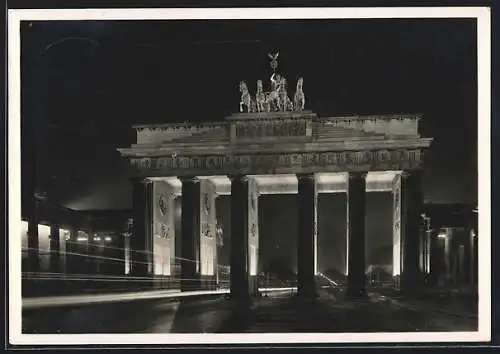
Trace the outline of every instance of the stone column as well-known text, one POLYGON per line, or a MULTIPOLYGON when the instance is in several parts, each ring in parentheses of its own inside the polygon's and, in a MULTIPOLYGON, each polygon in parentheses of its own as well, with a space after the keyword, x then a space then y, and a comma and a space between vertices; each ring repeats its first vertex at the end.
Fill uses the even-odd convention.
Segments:
POLYGON ((151 236, 150 213, 151 195, 152 183, 146 179, 137 179, 132 181, 133 185, 133 221, 132 234, 130 238, 130 274, 134 276, 146 277, 151 273, 152 267, 152 255, 149 248, 151 243, 151 236))
POLYGON ((366 173, 349 173, 348 190, 348 241, 349 247, 347 284, 348 282, 347 296, 352 297, 364 297, 366 293, 365 266, 365 213, 366 191, 366 173))
POLYGON ((230 176, 231 182, 231 235, 230 276, 230 291, 232 299, 245 301, 249 299, 248 261, 248 212, 249 182, 248 177, 240 175, 230 176))
POLYGON ((249 245, 248 250, 248 263, 249 279, 250 293, 255 296, 259 294, 258 291, 259 255, 259 222, 258 205, 259 195, 257 181, 252 177, 249 181, 248 213, 249 222, 248 223, 248 233, 249 237, 248 242, 249 245))
POLYGON ((30 196, 29 201, 30 204, 29 208, 27 240, 28 250, 28 258, 29 272, 37 272, 40 270, 39 247, 38 220, 38 202, 34 196, 30 196))
POLYGON ((421 171, 414 171, 410 172, 404 172, 401 177, 401 230, 403 261, 402 265, 401 282, 401 286, 407 290, 411 291, 420 289, 422 282, 419 266, 420 242, 420 216, 422 208, 421 175, 421 171))
POLYGON ((425 269, 427 278, 429 283, 430 279, 431 269, 431 265, 432 245, 432 236, 431 232, 428 228, 428 226, 426 223, 425 238, 425 248, 426 246, 425 253, 425 269))
POLYGON ((397 174, 393 181, 393 188, 392 192, 393 196, 393 281, 396 288, 400 288, 401 262, 402 262, 401 243, 401 179, 401 175, 397 174))
POLYGON ((216 237, 216 207, 215 203, 217 194, 215 186, 210 180, 205 179, 200 181, 200 234, 200 274, 201 278, 200 287, 207 290, 216 290, 216 285, 217 250, 216 237))
POLYGON ((315 255, 316 205, 316 182, 314 174, 297 174, 298 186, 298 249, 297 256, 298 272, 297 276, 298 284, 298 296, 306 298, 315 298, 317 295, 315 281, 315 255))
POLYGON ((148 274, 154 277, 154 241, 153 239, 154 235, 153 230, 154 232, 154 182, 150 181, 148 182, 146 188, 146 241, 146 248, 148 260, 148 274))
POLYGON ((61 259, 60 250, 60 226, 54 222, 51 226, 50 235, 50 242, 49 246, 50 252, 50 271, 55 273, 62 272, 60 268, 60 257, 61 259))
POLYGON ((200 182, 198 178, 194 177, 181 177, 182 185, 182 201, 181 224, 181 231, 182 235, 181 244, 181 291, 191 291, 199 289, 199 266, 200 212, 200 182))

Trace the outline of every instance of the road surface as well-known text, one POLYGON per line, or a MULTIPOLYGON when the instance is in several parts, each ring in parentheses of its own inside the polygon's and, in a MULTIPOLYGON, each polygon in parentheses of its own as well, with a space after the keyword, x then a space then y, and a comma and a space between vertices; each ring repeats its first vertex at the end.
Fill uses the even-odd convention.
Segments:
POLYGON ((117 303, 95 304, 34 309, 23 312, 23 333, 197 333, 246 333, 321 332, 325 333, 360 332, 470 331, 477 331, 477 319, 467 316, 438 312, 435 307, 421 303, 416 304, 374 293, 364 300, 344 300, 341 294, 337 295, 328 294, 313 302, 300 301, 288 291, 282 293, 256 299, 250 307, 241 308, 222 296, 210 299, 185 299, 181 301, 169 299, 156 299, 117 303))

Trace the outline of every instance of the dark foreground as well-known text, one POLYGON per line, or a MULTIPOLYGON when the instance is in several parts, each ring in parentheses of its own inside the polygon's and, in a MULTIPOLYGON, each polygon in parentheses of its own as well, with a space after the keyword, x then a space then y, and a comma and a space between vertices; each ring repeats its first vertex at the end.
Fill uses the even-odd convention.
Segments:
POLYGON ((422 301, 408 301, 389 295, 372 292, 366 300, 346 300, 341 292, 336 294, 323 293, 317 301, 311 302, 301 301, 287 293, 275 294, 255 300, 248 308, 220 297, 210 299, 160 300, 145 300, 128 302, 40 309, 23 311, 23 333, 218 333, 338 332, 393 332, 436 331, 476 331, 478 324, 477 317, 465 311, 444 311, 433 303, 422 301))

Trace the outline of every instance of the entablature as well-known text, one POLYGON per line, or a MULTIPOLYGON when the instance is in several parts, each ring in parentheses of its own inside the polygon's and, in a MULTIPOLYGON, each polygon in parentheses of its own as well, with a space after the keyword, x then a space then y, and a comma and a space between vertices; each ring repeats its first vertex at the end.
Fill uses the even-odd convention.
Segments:
POLYGON ((355 151, 351 150, 341 151, 281 153, 253 154, 240 154, 184 156, 153 157, 135 158, 129 159, 134 170, 134 174, 140 176, 181 176, 204 175, 255 174, 277 174, 331 172, 362 171, 410 170, 423 168, 423 151, 419 149, 407 149, 385 150, 371 151, 355 151))
POLYGON ((199 156, 211 155, 215 153, 223 155, 232 154, 258 154, 281 153, 294 153, 301 152, 316 153, 332 151, 340 151, 351 150, 358 151, 389 150, 406 149, 410 150, 417 149, 425 149, 429 147, 433 139, 431 138, 417 138, 415 139, 365 140, 359 139, 332 141, 313 142, 295 143, 289 142, 278 144, 264 144, 260 143, 242 144, 235 145, 230 143, 214 145, 180 145, 176 147, 166 146, 152 147, 154 146, 141 146, 135 145, 130 148, 126 148, 118 149, 123 156, 128 158, 145 157, 164 157, 199 156))

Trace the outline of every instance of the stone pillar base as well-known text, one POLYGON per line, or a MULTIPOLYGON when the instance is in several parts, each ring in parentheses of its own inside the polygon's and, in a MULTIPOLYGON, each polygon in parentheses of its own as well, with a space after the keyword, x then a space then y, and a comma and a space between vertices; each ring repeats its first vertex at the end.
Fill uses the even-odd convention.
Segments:
POLYGON ((260 295, 259 291, 259 287, 258 276, 249 276, 249 290, 250 296, 258 297, 260 295))
POLYGON ((397 276, 393 276, 393 287, 397 289, 400 289, 401 285, 401 279, 399 275, 395 275, 397 276))

